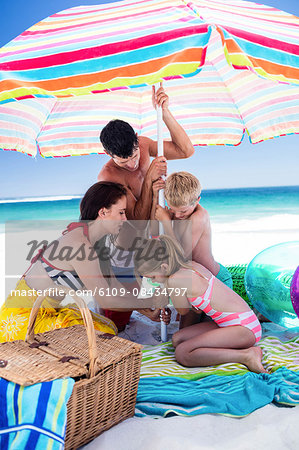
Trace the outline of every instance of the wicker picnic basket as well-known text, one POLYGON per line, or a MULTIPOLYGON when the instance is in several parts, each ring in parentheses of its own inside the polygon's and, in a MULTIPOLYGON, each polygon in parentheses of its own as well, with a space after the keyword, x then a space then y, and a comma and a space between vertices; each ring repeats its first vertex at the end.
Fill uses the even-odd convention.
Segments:
POLYGON ((0 344, 1 359, 8 363, 1 370, 0 376, 15 383, 25 386, 60 378, 71 377, 75 379, 73 390, 67 405, 67 421, 65 443, 65 449, 75 449, 87 443, 104 431, 123 420, 133 416, 134 412, 141 364, 141 345, 126 340, 121 338, 94 330, 91 314, 82 299, 76 296, 73 297, 82 315, 85 326, 77 325, 34 335, 34 324, 44 296, 40 296, 34 304, 29 321, 26 339, 0 344))

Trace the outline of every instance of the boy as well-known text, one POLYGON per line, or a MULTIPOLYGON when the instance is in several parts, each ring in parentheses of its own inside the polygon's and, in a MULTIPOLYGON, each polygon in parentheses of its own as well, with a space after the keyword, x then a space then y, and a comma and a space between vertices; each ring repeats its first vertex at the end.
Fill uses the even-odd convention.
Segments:
MULTIPOLYGON (((224 266, 216 262, 212 254, 211 243, 211 228, 209 214, 199 203, 201 194, 201 186, 199 180, 193 175, 187 172, 177 172, 170 175, 166 180, 165 193, 165 198, 169 207, 164 209, 157 205, 157 190, 155 193, 155 219, 163 222, 164 229, 165 233, 177 239, 183 248, 187 257, 201 264, 209 270, 221 281, 231 288, 233 286, 231 274, 224 266)), ((181 318, 180 328, 191 325, 198 321, 198 315, 191 312, 181 318)))

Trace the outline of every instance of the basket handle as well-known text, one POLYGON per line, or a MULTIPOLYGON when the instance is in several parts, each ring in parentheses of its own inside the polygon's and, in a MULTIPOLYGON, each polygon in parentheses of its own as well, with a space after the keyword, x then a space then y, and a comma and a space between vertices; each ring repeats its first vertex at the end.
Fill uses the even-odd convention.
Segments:
MULTIPOLYGON (((89 364, 88 377, 91 378, 95 376, 98 354, 95 332, 91 314, 83 299, 76 294, 74 294, 72 289, 72 297, 79 309, 82 316, 85 328, 86 328, 88 341, 89 351, 89 364)), ((45 294, 37 297, 33 305, 30 315, 27 329, 27 333, 25 338, 25 342, 32 343, 34 340, 34 328, 38 312, 44 299, 47 298, 45 294)), ((59 286, 59 289, 63 290, 67 295, 71 289, 63 286, 59 286)))

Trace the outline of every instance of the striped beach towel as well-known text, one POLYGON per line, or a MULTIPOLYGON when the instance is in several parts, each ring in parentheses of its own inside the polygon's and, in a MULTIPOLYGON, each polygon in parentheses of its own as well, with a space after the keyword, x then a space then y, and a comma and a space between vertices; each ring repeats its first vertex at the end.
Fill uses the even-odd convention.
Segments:
MULTIPOLYGON (((176 362, 174 353, 175 351, 170 341, 156 346, 145 345, 143 351, 143 356, 141 370, 141 378, 152 377, 180 377, 189 380, 195 380, 212 375, 217 375, 221 376, 228 375, 243 375, 249 372, 247 367, 241 364, 233 363, 222 364, 215 366, 190 368, 184 367, 176 362)), ((285 341, 275 336, 267 336, 260 340, 259 345, 263 350, 263 365, 271 373, 282 367, 285 367, 295 372, 299 371, 299 336, 285 341)))
POLYGON ((70 378, 66 379, 60 379, 49 382, 40 383, 30 386, 24 387, 0 378, 0 446, 1 450, 43 450, 47 449, 56 450, 64 449, 64 440, 66 423, 67 403, 73 388, 74 380, 70 378))
POLYGON ((154 346, 144 346, 142 365, 135 412, 136 416, 167 417, 174 415, 180 415, 189 416, 206 413, 211 413, 242 417, 271 402, 286 406, 294 406, 299 404, 299 337, 297 333, 277 327, 273 324, 267 324, 263 329, 264 337, 260 340, 259 345, 263 350, 263 365, 270 372, 266 374, 256 374, 249 371, 246 366, 239 364, 222 364, 215 366, 190 368, 184 367, 176 362, 173 347, 170 342, 154 346))

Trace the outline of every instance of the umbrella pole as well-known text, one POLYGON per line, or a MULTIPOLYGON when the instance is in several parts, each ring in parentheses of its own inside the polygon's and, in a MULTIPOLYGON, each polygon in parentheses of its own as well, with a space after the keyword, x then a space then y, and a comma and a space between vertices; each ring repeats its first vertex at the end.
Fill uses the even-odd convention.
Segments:
MULTIPOLYGON (((158 105, 156 109, 157 113, 157 139, 158 149, 157 156, 163 156, 164 152, 163 147, 163 127, 162 108, 158 105)), ((161 318, 161 341, 166 343, 167 339, 167 326, 163 321, 161 318)), ((163 207, 164 209, 165 205, 164 190, 160 190, 159 193, 159 205, 163 207)), ((163 233, 163 227, 161 223, 159 223, 159 234, 163 233)), ((156 89, 158 89, 160 85, 158 82, 155 86, 156 89)))

